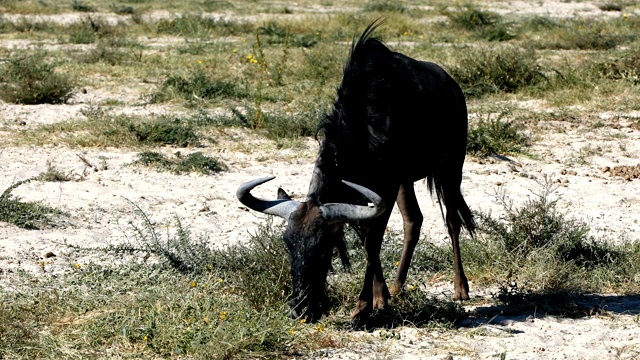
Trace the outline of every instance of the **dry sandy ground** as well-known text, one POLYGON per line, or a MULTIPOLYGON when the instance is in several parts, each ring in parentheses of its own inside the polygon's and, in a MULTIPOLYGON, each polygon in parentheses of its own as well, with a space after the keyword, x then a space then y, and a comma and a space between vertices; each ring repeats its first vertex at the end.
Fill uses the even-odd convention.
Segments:
MULTIPOLYGON (((135 159, 137 151, 118 149, 72 149, 62 146, 43 146, 0 147, 0 191, 19 180, 40 174, 51 164, 64 172, 74 174, 79 181, 56 183, 35 181, 17 188, 13 193, 27 201, 40 201, 68 212, 71 216, 67 225, 61 228, 30 231, 0 222, 0 284, 8 284, 17 268, 45 275, 63 272, 69 264, 102 261, 64 246, 62 242, 84 246, 101 246, 122 241, 133 234, 130 221, 136 221, 132 202, 145 211, 159 228, 172 230, 176 215, 195 236, 203 236, 214 247, 247 240, 249 232, 265 220, 264 216, 246 210, 235 199, 235 189, 245 181, 266 175, 275 175, 278 179, 254 191, 263 197, 274 197, 278 185, 299 197, 304 197, 318 145, 311 139, 301 148, 279 150, 271 143, 242 130, 225 129, 216 135, 218 143, 203 149, 162 149, 164 153, 200 151, 220 158, 230 169, 218 175, 177 175, 128 165, 135 159), (82 162, 78 154, 95 164, 106 164, 106 169, 95 171, 82 162), (56 254, 43 269, 37 264, 48 251, 56 254)), ((499 213, 502 209, 494 194, 502 191, 517 204, 541 190, 546 178, 557 185, 556 194, 563 213, 588 222, 594 236, 609 241, 637 241, 640 228, 640 181, 613 177, 601 169, 621 165, 636 165, 640 156, 640 130, 627 125, 640 118, 640 113, 602 113, 566 122, 544 122, 537 125, 548 129, 534 143, 530 151, 537 158, 519 157, 510 160, 466 161, 464 170, 463 191, 471 209, 499 213), (604 126, 591 126, 599 120, 604 126)), ((349 359, 372 358, 410 359, 414 358, 455 359, 489 358, 505 353, 507 359, 564 359, 640 358, 640 302, 638 298, 609 295, 602 299, 607 314, 572 320, 532 315, 468 320, 456 332, 405 328, 347 335, 358 339, 344 348, 316 352, 314 358, 349 359)), ((0 122, 8 131, 0 131, 0 143, 5 142, 15 130, 80 117, 82 109, 109 98, 138 103, 138 93, 129 93, 121 89, 89 89, 88 94, 78 94, 66 105, 19 106, 0 102, 0 122)), ((424 183, 418 183, 416 187, 425 219, 422 235, 443 246, 449 243, 439 212, 424 183)), ((508 12, 524 11, 548 13, 550 4, 557 7, 558 16, 573 16, 579 7, 587 13, 597 8, 591 3, 545 2, 520 2, 520 8, 500 2, 497 10, 508 12)), ((170 107, 139 105, 121 110, 136 114, 173 112, 170 107)), ((549 111, 542 102, 522 102, 514 105, 549 111)), ((396 211, 389 225, 390 229, 401 230, 401 219, 396 211)), ((447 282, 435 285, 434 292, 447 291, 453 287, 447 282)), ((479 295, 487 292, 472 285, 471 291, 479 295)))

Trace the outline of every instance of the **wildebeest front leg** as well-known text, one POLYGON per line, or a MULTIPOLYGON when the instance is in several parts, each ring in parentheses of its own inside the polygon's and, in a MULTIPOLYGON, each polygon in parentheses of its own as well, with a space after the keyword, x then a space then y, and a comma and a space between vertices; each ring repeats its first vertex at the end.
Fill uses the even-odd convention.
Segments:
POLYGON ((350 315, 355 319, 369 313, 373 309, 380 309, 385 307, 390 297, 389 291, 385 281, 379 256, 384 233, 391 211, 392 207, 390 207, 379 217, 370 221, 365 237, 364 244, 365 257, 367 262, 362 290, 361 291, 355 308, 350 315))
POLYGON ((396 202, 403 218, 404 242, 402 254, 394 282, 391 288, 391 295, 394 296, 402 292, 403 286, 405 282, 415 248, 418 241, 423 218, 415 193, 413 182, 407 183, 401 185, 396 202))
POLYGON ((469 288, 467 279, 465 275, 461 259, 459 242, 459 238, 461 227, 461 221, 457 213, 457 207, 452 206, 449 204, 445 204, 447 213, 446 216, 447 227, 451 238, 453 250, 454 270, 454 293, 453 300, 465 300, 469 299, 469 288))

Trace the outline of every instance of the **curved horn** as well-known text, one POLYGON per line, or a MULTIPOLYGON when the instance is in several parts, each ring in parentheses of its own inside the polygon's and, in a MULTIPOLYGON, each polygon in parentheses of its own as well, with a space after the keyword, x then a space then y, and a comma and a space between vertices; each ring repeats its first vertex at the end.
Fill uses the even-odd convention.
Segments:
POLYGON ((340 203, 332 203, 324 204, 321 208, 322 213, 326 220, 331 223, 346 221, 368 220, 379 216, 385 211, 386 207, 385 203, 379 195, 365 187, 343 180, 343 183, 354 189, 363 195, 373 203, 373 207, 340 203))
POLYGON ((296 201, 286 199, 278 200, 264 200, 256 198, 250 194, 250 191, 257 186, 269 181, 273 180, 276 176, 271 176, 250 181, 242 185, 237 189, 236 194, 237 197, 240 202, 252 210, 271 215, 273 215, 288 219, 290 214, 301 204, 296 201))

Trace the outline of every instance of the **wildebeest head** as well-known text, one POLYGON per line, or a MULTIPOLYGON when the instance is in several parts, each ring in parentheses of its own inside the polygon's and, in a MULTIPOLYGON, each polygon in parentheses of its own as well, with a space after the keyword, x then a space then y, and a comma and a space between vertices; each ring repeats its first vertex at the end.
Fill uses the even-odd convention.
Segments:
POLYGON ((289 253, 293 288, 290 315, 295 318, 300 317, 313 321, 319 319, 326 308, 326 279, 336 241, 343 236, 343 224, 348 221, 357 221, 375 218, 384 212, 385 206, 381 198, 370 190, 359 185, 344 181, 345 184, 359 192, 373 203, 373 207, 340 203, 320 204, 312 198, 299 202, 291 199, 283 192, 279 192, 278 200, 263 200, 255 198, 250 192, 255 187, 273 179, 275 177, 267 177, 249 182, 239 187, 236 194, 239 200, 250 209, 264 213, 281 217, 287 220, 287 225, 283 238, 289 253))

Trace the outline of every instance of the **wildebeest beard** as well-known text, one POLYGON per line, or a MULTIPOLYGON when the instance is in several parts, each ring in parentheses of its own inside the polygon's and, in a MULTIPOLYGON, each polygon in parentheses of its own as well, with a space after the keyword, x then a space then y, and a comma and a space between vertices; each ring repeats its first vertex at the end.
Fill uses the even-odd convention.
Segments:
POLYGON ((328 308, 326 286, 326 278, 331 265, 334 246, 337 240, 344 236, 343 224, 329 224, 319 213, 319 208, 311 201, 303 203, 300 209, 293 213, 284 234, 284 241, 288 249, 293 287, 293 291, 290 303, 291 310, 290 315, 294 318, 300 317, 312 322, 318 320, 328 308))

